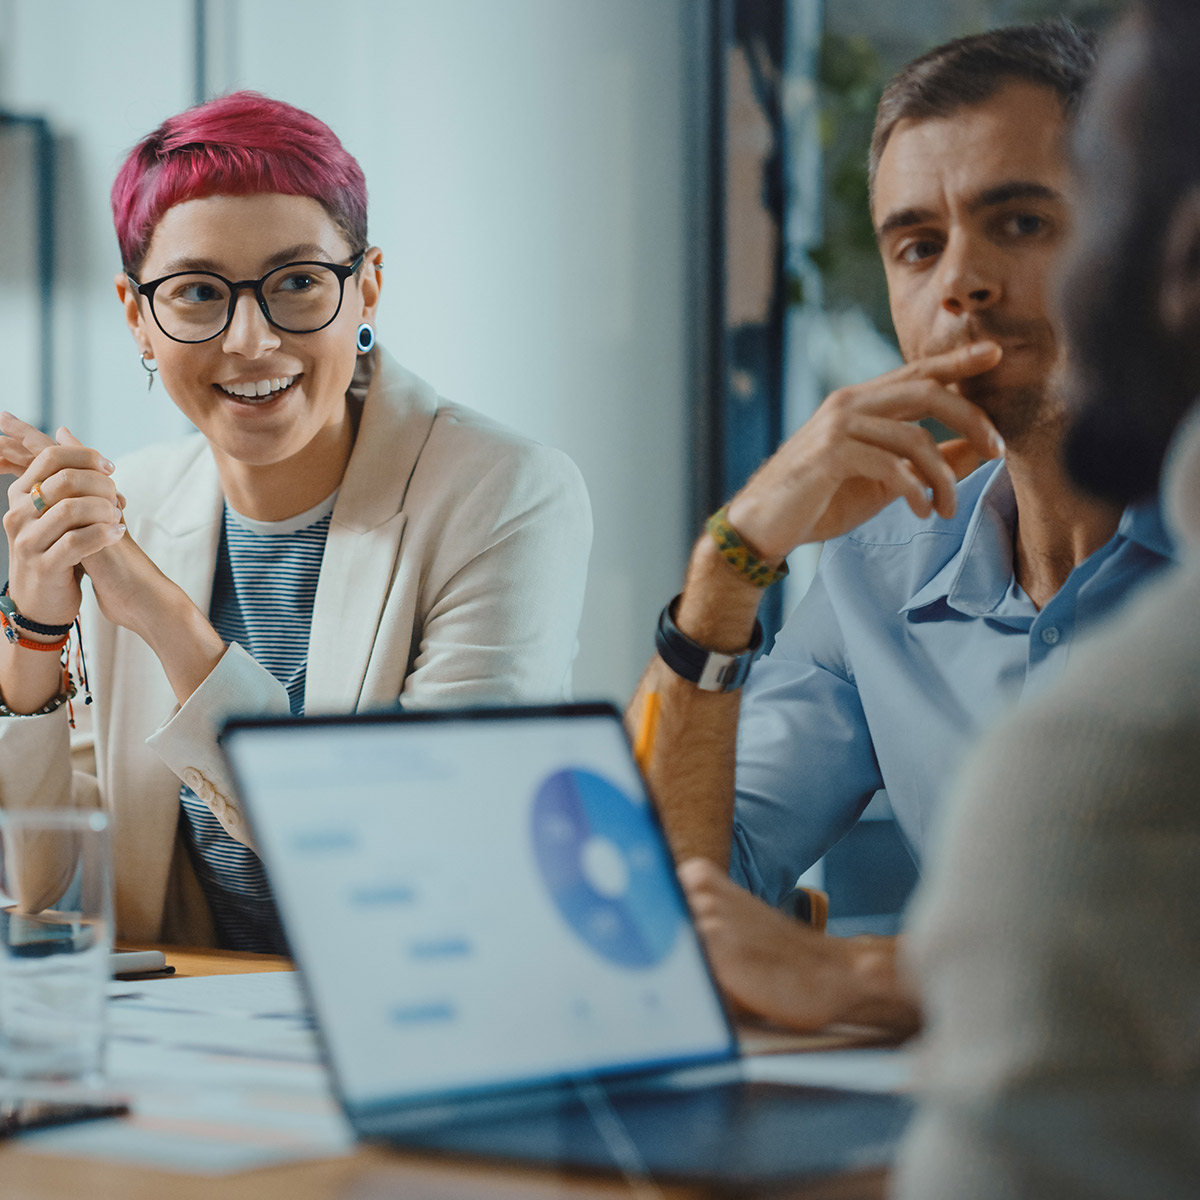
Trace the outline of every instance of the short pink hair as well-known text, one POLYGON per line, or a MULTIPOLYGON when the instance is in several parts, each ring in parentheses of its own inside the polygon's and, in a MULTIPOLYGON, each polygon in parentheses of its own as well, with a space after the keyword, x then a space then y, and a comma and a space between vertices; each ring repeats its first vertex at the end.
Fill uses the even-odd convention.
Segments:
POLYGON ((330 128, 310 113, 253 91, 241 91, 204 103, 169 118, 135 147, 122 166, 112 187, 111 200, 115 227, 125 270, 138 271, 156 227, 166 210, 184 201, 220 194, 239 195, 266 193, 307 196, 319 200, 346 237, 353 253, 367 246, 367 193, 363 171, 330 128))

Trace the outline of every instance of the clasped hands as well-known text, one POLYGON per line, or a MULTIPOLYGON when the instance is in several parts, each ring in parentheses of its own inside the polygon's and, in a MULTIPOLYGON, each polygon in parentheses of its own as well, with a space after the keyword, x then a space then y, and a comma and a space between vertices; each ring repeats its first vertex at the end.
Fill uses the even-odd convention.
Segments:
POLYGON ((10 593, 23 615, 46 625, 67 625, 76 618, 81 602, 80 582, 84 571, 90 575, 100 608, 111 621, 132 627, 142 590, 164 576, 126 533, 124 514, 125 500, 113 481, 114 465, 63 428, 52 438, 9 413, 1 413, 0 424, 0 473, 18 476, 8 490, 9 510, 3 519, 9 545, 10 593))

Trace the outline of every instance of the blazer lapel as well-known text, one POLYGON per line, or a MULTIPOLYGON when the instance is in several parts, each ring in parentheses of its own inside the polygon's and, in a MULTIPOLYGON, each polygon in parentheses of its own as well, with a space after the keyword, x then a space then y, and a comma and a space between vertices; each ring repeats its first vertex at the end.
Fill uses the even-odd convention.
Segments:
POLYGON ((380 358, 366 398, 354 448, 334 508, 314 604, 306 678, 306 711, 351 711, 356 709, 397 565, 406 519, 403 507, 408 484, 433 426, 438 400, 432 389, 380 350, 380 358))
POLYGON ((209 610, 218 549, 221 534, 224 499, 215 462, 205 444, 183 472, 178 486, 173 489, 153 516, 142 546, 161 571, 180 587, 206 616, 209 610))

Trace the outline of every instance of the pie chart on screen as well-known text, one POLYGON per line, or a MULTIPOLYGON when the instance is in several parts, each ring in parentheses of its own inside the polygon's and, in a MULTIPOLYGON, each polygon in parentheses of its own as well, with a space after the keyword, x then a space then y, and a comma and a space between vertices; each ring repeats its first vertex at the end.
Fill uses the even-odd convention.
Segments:
POLYGON ((671 869, 647 808, 601 775, 570 767, 551 774, 538 788, 532 810, 532 832, 536 862, 556 907, 571 931, 596 953, 616 965, 632 969, 652 967, 668 956, 684 920, 680 900, 671 880, 671 869))

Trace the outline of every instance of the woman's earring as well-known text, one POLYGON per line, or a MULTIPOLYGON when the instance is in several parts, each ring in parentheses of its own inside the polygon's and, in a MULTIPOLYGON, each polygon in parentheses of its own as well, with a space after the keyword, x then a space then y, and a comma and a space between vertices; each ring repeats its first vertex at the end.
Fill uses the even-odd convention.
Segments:
POLYGON ((356 341, 357 350, 359 354, 364 354, 370 351, 374 345, 376 340, 375 332, 371 324, 364 322, 359 325, 357 330, 356 341))
POLYGON ((143 351, 140 357, 140 361, 143 368, 148 373, 148 383, 147 390, 150 391, 153 385, 155 377, 158 371, 157 365, 153 365, 153 360, 148 357, 147 352, 143 351))

